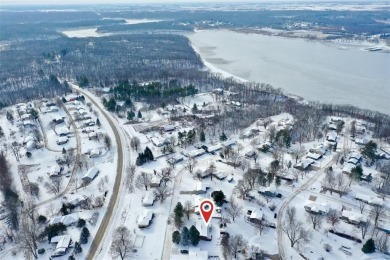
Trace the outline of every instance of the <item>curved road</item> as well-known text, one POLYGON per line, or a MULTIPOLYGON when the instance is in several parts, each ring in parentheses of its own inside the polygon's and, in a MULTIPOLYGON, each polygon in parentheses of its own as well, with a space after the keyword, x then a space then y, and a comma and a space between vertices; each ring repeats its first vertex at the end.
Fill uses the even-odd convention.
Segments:
POLYGON ((117 161, 117 171, 114 185, 111 197, 108 205, 107 210, 103 218, 98 230, 90 247, 87 257, 88 260, 93 260, 98 252, 98 250, 106 232, 106 230, 114 213, 115 206, 116 206, 123 176, 125 168, 124 163, 124 148, 122 144, 124 141, 121 136, 118 129, 117 125, 111 118, 107 112, 102 108, 100 104, 93 99, 88 93, 72 84, 70 84, 73 88, 83 94, 94 105, 99 109, 101 113, 106 119, 111 127, 114 134, 117 147, 118 160, 117 161))

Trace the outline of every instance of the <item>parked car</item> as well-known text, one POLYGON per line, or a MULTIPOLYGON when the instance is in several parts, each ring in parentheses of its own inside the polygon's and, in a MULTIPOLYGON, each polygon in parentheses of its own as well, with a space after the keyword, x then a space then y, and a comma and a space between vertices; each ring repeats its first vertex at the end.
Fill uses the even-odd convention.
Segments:
POLYGON ((183 254, 189 254, 189 251, 187 250, 181 250, 179 251, 183 254))

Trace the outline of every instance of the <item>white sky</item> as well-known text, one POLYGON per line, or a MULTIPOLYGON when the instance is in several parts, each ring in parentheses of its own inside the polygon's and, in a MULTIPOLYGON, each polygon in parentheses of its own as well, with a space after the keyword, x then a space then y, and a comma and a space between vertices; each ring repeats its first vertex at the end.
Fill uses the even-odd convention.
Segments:
POLYGON ((330 0, 326 1, 322 0, 282 0, 278 1, 268 0, 251 0, 253 1, 247 0, 110 0, 64 0, 60 1, 54 0, 0 0, 0 5, 6 4, 7 5, 38 5, 42 4, 47 5, 56 5, 79 4, 104 4, 125 3, 129 4, 136 3, 195 3, 200 2, 198 3, 212 2, 216 3, 237 2, 243 3, 246 2, 270 2, 268 3, 276 2, 274 3, 281 2, 307 2, 311 3, 316 2, 350 2, 352 1, 356 2, 356 0, 330 0))

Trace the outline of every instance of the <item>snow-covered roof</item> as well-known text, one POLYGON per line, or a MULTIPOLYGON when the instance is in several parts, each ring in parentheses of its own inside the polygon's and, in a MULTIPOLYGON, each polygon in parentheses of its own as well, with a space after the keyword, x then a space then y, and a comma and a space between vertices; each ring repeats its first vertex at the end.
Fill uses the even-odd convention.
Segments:
POLYGON ((145 209, 141 214, 139 217, 138 222, 138 226, 141 227, 147 227, 150 223, 153 217, 153 212, 151 210, 147 210, 145 209))
POLYGON ((360 213, 355 211, 343 210, 342 213, 342 217, 346 218, 352 222, 356 222, 355 223, 363 221, 367 221, 367 217, 360 213))
POLYGON ((145 206, 149 206, 153 205, 155 198, 155 196, 153 192, 151 191, 147 191, 142 201, 143 205, 145 206))
POLYGON ((361 200, 369 204, 371 204, 381 206, 383 205, 383 200, 381 198, 367 195, 359 193, 356 193, 355 195, 355 199, 361 200))
POLYGON ((51 176, 58 175, 61 171, 61 169, 59 165, 54 165, 56 166, 52 166, 50 172, 49 176, 50 175, 51 176))
POLYGON ((209 188, 209 184, 204 183, 200 181, 199 181, 195 183, 195 191, 202 191, 207 192, 205 191, 209 188))
POLYGON ((329 134, 328 132, 327 139, 329 141, 335 142, 337 138, 337 134, 334 132, 330 132, 329 134))
POLYGON ((234 140, 228 140, 222 143, 223 146, 228 147, 236 144, 236 141, 234 140))
POLYGON ((66 136, 62 136, 58 138, 57 142, 59 143, 63 143, 68 141, 68 138, 66 136))
POLYGON ((66 135, 70 133, 70 132, 67 128, 63 127, 61 128, 56 132, 60 135, 66 135))
POLYGON ((205 151, 202 149, 197 149, 187 152, 186 156, 192 158, 205 154, 205 151))
POLYGON ((321 153, 319 154, 324 155, 326 152, 328 148, 324 145, 322 144, 310 150, 317 153, 321 153))
POLYGON ((26 148, 29 152, 30 151, 35 147, 35 142, 33 141, 28 141, 26 144, 26 148))
POLYGON ((330 208, 328 204, 326 203, 309 202, 304 206, 305 208, 306 209, 316 213, 328 213, 328 212, 330 208))
POLYGON ((177 154, 172 157, 167 159, 167 162, 170 163, 176 163, 182 161, 184 158, 184 156, 180 154, 177 154))
POLYGON ((150 182, 150 185, 160 185, 161 181, 162 178, 160 176, 154 175, 156 176, 153 176, 150 182))
POLYGON ((208 147, 208 152, 214 152, 219 150, 223 148, 222 147, 219 143, 218 145, 216 145, 208 147))
POLYGON ((164 125, 164 127, 163 127, 165 131, 171 131, 175 130, 175 126, 173 125, 164 125))
POLYGON ((368 140, 364 138, 355 138, 355 143, 358 144, 364 145, 368 143, 368 140))
POLYGON ((30 118, 30 114, 23 114, 21 117, 22 120, 25 120, 30 118))
POLYGON ((252 211, 249 217, 250 219, 254 219, 261 220, 263 217, 263 212, 261 211, 256 210, 252 210, 252 211))
POLYGON ((99 172, 99 169, 95 168, 97 167, 92 167, 83 177, 82 179, 87 179, 91 180, 94 179, 99 172))
POLYGON ((95 148, 91 150, 89 154, 91 158, 92 157, 96 157, 100 155, 100 150, 97 148, 95 148))
POLYGON ((348 164, 349 163, 356 165, 359 161, 359 160, 355 158, 351 158, 348 160, 348 164))
POLYGON ((92 127, 86 127, 85 130, 86 133, 94 132, 94 128, 92 127))
POLYGON ((201 234, 198 234, 202 237, 210 238, 210 233, 208 228, 205 224, 203 220, 204 219, 197 219, 196 222, 196 228, 199 232, 201 234))
POLYGON ((162 146, 167 143, 167 140, 163 138, 152 137, 151 140, 154 145, 158 147, 162 146))
POLYGON ((26 143, 30 141, 33 141, 35 139, 31 136, 29 135, 24 138, 24 142, 26 143))
POLYGON ((67 215, 55 217, 50 220, 49 224, 52 225, 59 223, 63 223, 64 225, 68 226, 77 222, 78 221, 78 217, 76 213, 75 213, 67 215))
POLYGON ((88 137, 91 138, 98 136, 97 135, 97 133, 95 132, 90 132, 89 134, 88 132, 88 137))
POLYGON ((360 153, 354 152, 352 154, 351 152, 350 158, 354 158, 358 160, 359 160, 363 157, 362 156, 360 153))
POLYGON ((322 155, 318 153, 316 153, 308 152, 306 157, 312 159, 316 160, 320 159, 322 155))
POLYGON ((30 120, 24 120, 23 123, 25 126, 31 126, 36 125, 30 120))

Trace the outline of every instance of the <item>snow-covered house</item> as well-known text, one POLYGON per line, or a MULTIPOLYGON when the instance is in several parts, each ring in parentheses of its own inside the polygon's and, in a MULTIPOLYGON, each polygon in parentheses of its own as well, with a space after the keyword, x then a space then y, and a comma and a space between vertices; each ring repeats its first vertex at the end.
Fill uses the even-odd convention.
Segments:
POLYGON ((66 136, 60 136, 56 142, 58 146, 59 145, 66 144, 68 141, 68 137, 66 136))
POLYGON ((29 114, 25 114, 21 115, 20 119, 21 117, 21 120, 27 120, 31 119, 31 115, 29 114))
POLYGON ((69 129, 68 129, 64 127, 63 127, 61 128, 57 131, 57 134, 60 136, 66 136, 70 134, 70 133, 69 129))
POLYGON ((25 127, 30 127, 35 126, 35 123, 30 120, 25 120, 24 119, 23 124, 25 127))
POLYGON ((138 222, 137 223, 139 228, 145 228, 149 226, 154 216, 153 212, 151 210, 147 210, 145 209, 138 218, 138 222))
POLYGON ((176 129, 174 125, 164 125, 163 128, 164 131, 167 132, 171 132, 175 130, 176 129))
POLYGON ((209 184, 204 183, 200 181, 199 181, 195 183, 194 192, 197 194, 202 194, 206 193, 209 188, 209 184))
POLYGON ((88 133, 94 132, 95 131, 93 127, 86 127, 83 131, 83 132, 88 133))
POLYGON ((67 226, 69 226, 75 224, 78 220, 78 215, 75 213, 74 213, 67 215, 63 216, 59 216, 51 218, 49 222, 50 225, 55 225, 53 224, 61 223, 67 226))
POLYGON ((251 158, 257 153, 253 150, 254 149, 250 150, 245 153, 245 157, 247 158, 251 158))
POLYGON ((29 141, 25 144, 27 145, 25 146, 27 151, 31 151, 32 150, 36 147, 35 142, 36 141, 29 141))
POLYGON ((222 147, 219 143, 218 145, 211 146, 207 148, 207 150, 209 153, 216 152, 222 149, 222 147))
POLYGON ((366 222, 368 218, 359 212, 346 210, 343 210, 341 214, 341 215, 340 219, 344 220, 352 224, 357 225, 361 223, 362 222, 366 222))
POLYGON ((249 221, 255 223, 259 223, 263 218, 263 212, 251 207, 247 209, 246 216, 249 221))
POLYGON ((93 140, 98 138, 96 137, 98 137, 96 132, 90 132, 92 133, 88 133, 88 136, 89 140, 93 140))
POLYGON ((232 146, 236 144, 236 141, 234 140, 228 140, 224 142, 221 144, 225 147, 229 147, 232 146))
POLYGON ((200 233, 199 236, 200 240, 210 241, 212 240, 212 236, 210 231, 210 227, 205 225, 203 219, 197 219, 196 222, 196 228, 199 232, 200 233))
POLYGON ((143 198, 142 202, 143 206, 151 206, 153 205, 155 200, 155 196, 153 192, 151 191, 147 191, 144 197, 143 198))
POLYGON ((294 168, 296 168, 300 170, 307 170, 314 162, 314 160, 307 158, 305 159, 304 159, 300 162, 294 165, 294 168))
POLYGON ((355 138, 355 143, 359 145, 366 145, 368 142, 368 140, 364 138, 355 138))
POLYGON ((89 153, 89 158, 96 158, 100 156, 100 150, 96 148, 94 149, 92 149, 89 153))
POLYGON ((84 126, 88 127, 89 126, 94 126, 96 124, 94 120, 90 119, 84 122, 84 126))
POLYGON ((381 198, 367 195, 366 194, 356 193, 355 195, 355 199, 361 201, 362 201, 370 205, 381 206, 383 205, 383 200, 381 198))
POLYGON ((71 246, 72 240, 70 236, 71 235, 61 235, 63 236, 58 236, 52 237, 50 243, 52 244, 56 244, 56 247, 53 252, 51 256, 54 257, 62 256, 66 254, 67 253, 70 246, 71 246))
POLYGON ((226 178, 228 175, 226 172, 219 171, 213 174, 218 180, 222 180, 226 178))
POLYGON ((317 214, 319 214, 324 215, 328 213, 330 208, 328 204, 326 203, 318 203, 314 201, 308 201, 304 206, 305 210, 310 213, 317 214))
POLYGON ((163 146, 168 143, 168 140, 163 138, 152 137, 151 140, 153 144, 157 147, 159 147, 163 146))
POLYGON ((57 176, 61 173, 62 169, 59 165, 54 165, 56 166, 52 166, 49 173, 49 177, 57 176))
POLYGON ((324 155, 327 151, 328 150, 327 146, 326 146, 322 144, 309 150, 310 152, 319 154, 324 155))
POLYGON ((307 153, 306 158, 312 159, 315 160, 319 160, 322 156, 322 154, 312 152, 308 152, 310 153, 307 153))
POLYGON ((190 151, 185 154, 186 156, 190 158, 194 158, 202 155, 206 153, 205 152, 203 149, 197 149, 190 151))
POLYGON ((336 142, 337 140, 337 134, 335 132, 332 132, 328 133, 328 134, 326 138, 328 142, 336 142))
POLYGON ((259 194, 270 197, 276 197, 278 192, 276 188, 274 187, 260 187, 258 191, 259 194))
POLYGON ((184 158, 184 156, 180 154, 178 154, 174 155, 174 156, 167 159, 167 162, 170 164, 175 164, 183 160, 184 158))
POLYGON ((95 167, 92 167, 82 178, 83 181, 91 181, 98 175, 99 171, 100 170, 95 167))
POLYGON ((150 187, 159 187, 161 183, 161 179, 162 180, 160 176, 154 175, 151 180, 150 183, 150 187))

